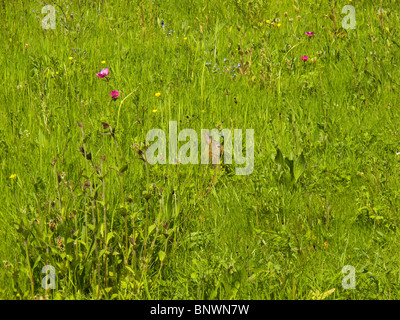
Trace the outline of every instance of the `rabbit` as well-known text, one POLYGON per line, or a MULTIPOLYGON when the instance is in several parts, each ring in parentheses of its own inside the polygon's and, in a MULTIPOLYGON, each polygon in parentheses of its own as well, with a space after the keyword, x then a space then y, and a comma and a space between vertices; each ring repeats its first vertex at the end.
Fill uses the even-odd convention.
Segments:
MULTIPOLYGON (((212 164, 212 168, 215 169, 218 165, 218 169, 220 169, 220 159, 223 155, 224 151, 224 147, 218 142, 214 140, 213 139, 211 135, 210 135, 205 131, 204 130, 203 135, 208 146, 208 155, 209 163, 212 164), (214 147, 216 151, 219 149, 219 155, 217 154, 213 154, 213 149, 214 147)), ((207 152, 207 149, 204 151, 207 152)))

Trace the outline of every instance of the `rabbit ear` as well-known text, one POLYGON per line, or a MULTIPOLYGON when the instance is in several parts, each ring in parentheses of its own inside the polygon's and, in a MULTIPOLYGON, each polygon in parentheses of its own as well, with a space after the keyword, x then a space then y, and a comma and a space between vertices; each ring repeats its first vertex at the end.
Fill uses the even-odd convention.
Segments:
POLYGON ((212 138, 211 135, 210 135, 205 131, 203 131, 203 135, 207 144, 210 144, 212 142, 212 138))
POLYGON ((219 164, 220 160, 221 153, 220 144, 214 141, 213 141, 212 145, 215 146, 215 153, 211 148, 212 160, 212 165, 219 164))

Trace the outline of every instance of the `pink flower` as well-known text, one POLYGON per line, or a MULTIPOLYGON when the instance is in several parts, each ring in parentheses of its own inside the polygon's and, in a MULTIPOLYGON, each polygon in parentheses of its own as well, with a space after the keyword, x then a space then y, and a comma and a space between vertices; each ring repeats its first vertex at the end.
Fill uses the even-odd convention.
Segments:
POLYGON ((305 34, 309 36, 314 36, 315 35, 314 32, 306 32, 305 34))
POLYGON ((301 57, 301 60, 306 61, 308 60, 308 56, 305 55, 301 57))
POLYGON ((103 69, 98 73, 97 74, 98 77, 100 78, 104 78, 109 75, 109 70, 110 69, 107 68, 103 69))
POLYGON ((112 97, 114 100, 118 98, 120 94, 117 90, 115 91, 111 91, 110 93, 112 97))

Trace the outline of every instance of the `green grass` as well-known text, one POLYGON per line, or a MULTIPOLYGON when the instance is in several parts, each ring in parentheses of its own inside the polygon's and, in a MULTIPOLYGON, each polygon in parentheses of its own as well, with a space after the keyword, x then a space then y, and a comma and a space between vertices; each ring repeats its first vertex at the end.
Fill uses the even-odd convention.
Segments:
POLYGON ((399 209, 399 94, 399 14, 397 1, 288 1, 78 1, 53 3, 58 11, 55 30, 41 28, 43 1, 0 1, 2 21, 1 33, 0 186, 0 299, 259 299, 311 299, 316 290, 322 293, 336 288, 326 299, 400 299, 399 209), (168 134, 168 121, 178 121, 178 130, 191 128, 200 134, 200 129, 255 129, 254 171, 248 176, 235 176, 236 165, 223 165, 213 182, 214 170, 207 165, 150 165, 141 160, 138 150, 146 151, 146 134, 150 129, 161 128, 168 134), (54 266, 57 274, 57 290, 43 290, 41 269, 47 264, 54 266), (349 3, 356 8, 356 30, 342 30, 342 7, 349 3), (342 288, 342 267, 352 264, 356 271, 356 290, 342 288), (104 67, 111 69, 108 82, 95 76, 104 67), (113 102, 109 93, 116 89, 122 94, 113 102), (304 35, 306 31, 315 31, 315 37, 304 35), (310 58, 305 63, 300 59, 304 54, 310 58), (103 129, 102 121, 112 127, 103 129))

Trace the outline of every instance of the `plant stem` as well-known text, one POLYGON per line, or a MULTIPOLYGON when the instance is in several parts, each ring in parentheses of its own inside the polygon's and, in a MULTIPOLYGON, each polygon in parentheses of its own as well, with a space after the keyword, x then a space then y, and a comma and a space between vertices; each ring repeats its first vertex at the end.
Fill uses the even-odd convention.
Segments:
POLYGON ((32 300, 34 299, 34 284, 32 271, 29 258, 28 247, 28 239, 26 239, 25 242, 26 256, 28 265, 30 281, 31 290, 32 300))

